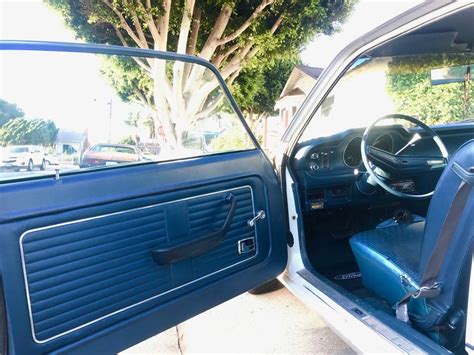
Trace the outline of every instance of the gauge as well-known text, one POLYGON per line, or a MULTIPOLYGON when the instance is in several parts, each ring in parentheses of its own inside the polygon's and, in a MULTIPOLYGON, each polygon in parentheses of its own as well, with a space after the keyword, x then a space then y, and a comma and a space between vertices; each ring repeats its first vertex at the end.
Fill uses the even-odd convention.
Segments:
POLYGON ((381 150, 391 153, 393 153, 394 144, 392 136, 389 134, 382 134, 376 138, 373 144, 373 146, 381 150))
POLYGON ((343 160, 346 166, 350 167, 351 168, 356 168, 360 166, 362 158, 361 157, 361 150, 360 145, 361 147, 362 138, 360 137, 353 137, 349 142, 344 150, 343 156, 343 160))
POLYGON ((351 167, 357 166, 358 164, 357 160, 353 153, 349 151, 349 153, 348 151, 344 157, 345 164, 351 167))

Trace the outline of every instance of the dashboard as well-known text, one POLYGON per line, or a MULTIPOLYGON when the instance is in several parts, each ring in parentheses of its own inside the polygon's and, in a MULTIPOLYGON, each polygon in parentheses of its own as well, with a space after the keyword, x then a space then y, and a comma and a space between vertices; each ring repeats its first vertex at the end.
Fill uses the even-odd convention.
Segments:
MULTIPOLYGON (((292 159, 292 167, 297 179, 306 211, 343 206, 353 204, 381 202, 383 203, 397 198, 378 189, 368 191, 361 187, 361 181, 364 177, 365 169, 362 161, 360 145, 365 128, 350 129, 334 135, 310 140, 299 144, 292 159)), ((403 151, 404 155, 420 155, 441 156, 435 142, 420 129, 407 129, 402 126, 395 125, 386 127, 375 127, 368 138, 368 144, 391 153, 396 153, 409 142, 414 133, 419 133, 423 138, 415 144, 408 147, 403 151)), ((467 140, 474 138, 474 123, 461 123, 433 127, 447 148, 451 155, 467 140)), ((425 174, 393 181, 393 185, 412 193, 418 193, 429 192, 434 188, 442 170, 438 169, 432 173, 425 174)))

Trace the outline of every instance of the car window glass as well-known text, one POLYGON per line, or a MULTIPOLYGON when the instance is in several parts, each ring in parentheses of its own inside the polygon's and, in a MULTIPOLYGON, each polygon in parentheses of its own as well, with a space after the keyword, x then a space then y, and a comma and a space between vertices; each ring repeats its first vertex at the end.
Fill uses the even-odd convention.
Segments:
POLYGON ((214 73, 203 65, 161 59, 78 53, 3 50, 0 54, 0 107, 2 111, 0 117, 0 181, 42 175, 53 175, 58 168, 62 172, 86 171, 119 165, 132 165, 202 156, 213 154, 255 149, 253 143, 214 73), (13 153, 23 153, 18 158, 13 153))
POLYGON ((119 153, 132 154, 136 154, 133 148, 119 147, 115 147, 114 150, 115 152, 119 153))
POLYGON ((8 151, 12 153, 23 153, 28 151, 27 148, 23 147, 9 147, 8 151))
POLYGON ((110 147, 108 146, 101 145, 97 145, 93 147, 89 150, 91 151, 96 152, 108 152, 110 151, 110 147))

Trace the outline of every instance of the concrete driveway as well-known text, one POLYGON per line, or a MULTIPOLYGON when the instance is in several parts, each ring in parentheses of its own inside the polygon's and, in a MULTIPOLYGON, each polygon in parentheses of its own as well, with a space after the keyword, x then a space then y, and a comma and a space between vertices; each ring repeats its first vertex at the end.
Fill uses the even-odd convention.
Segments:
POLYGON ((352 354, 353 352, 336 334, 331 331, 315 312, 311 311, 284 288, 268 294, 257 296, 246 293, 164 332, 123 352, 122 354, 163 354, 220 353, 280 353, 303 354, 328 353, 335 354, 352 354))

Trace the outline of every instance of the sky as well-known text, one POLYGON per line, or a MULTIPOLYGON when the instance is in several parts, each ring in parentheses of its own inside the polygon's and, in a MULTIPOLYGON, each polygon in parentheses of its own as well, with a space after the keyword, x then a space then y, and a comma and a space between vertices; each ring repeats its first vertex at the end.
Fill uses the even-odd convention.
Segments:
POLYGON ((338 53, 347 45, 358 37, 399 14, 408 10, 422 1, 416 0, 394 0, 390 1, 374 0, 359 0, 352 12, 341 27, 340 31, 330 36, 321 35, 316 37, 312 42, 305 47, 301 54, 302 62, 308 65, 325 68, 338 53))
MULTIPOLYGON (((85 54, 55 54, 38 52, 26 56, 15 53, 4 54, 0 58, 0 97, 21 107, 26 117, 50 119, 54 121, 58 128, 80 132, 87 130, 91 141, 95 142, 108 140, 109 131, 114 141, 128 136, 127 127, 124 122, 127 118, 130 111, 130 106, 122 102, 108 82, 100 73, 101 59, 93 55, 85 54), (112 102, 112 111, 110 111, 110 102, 112 102)), ((70 42, 79 42, 72 31, 66 28, 60 16, 39 0, 0 0, 0 39, 7 39, 70 42)))
MULTIPOLYGON (((0 57, 0 97, 16 104, 24 110, 27 117, 39 117, 54 120, 59 128, 80 131, 88 129, 90 135, 97 135, 96 140, 104 140, 110 132, 116 139, 123 135, 126 129, 124 122, 128 115, 130 107, 122 103, 104 77, 99 73, 100 59, 96 56, 84 54, 78 55, 65 54, 53 56, 47 53, 37 53, 34 55, 20 58, 16 55, 5 55, 0 57), (112 102, 112 112, 110 112, 110 102, 112 102)), ((394 16, 412 7, 415 3, 411 1, 375 1, 361 0, 338 33, 331 36, 318 36, 302 52, 301 56, 304 63, 311 66, 326 67, 333 57, 346 45, 359 36, 394 16)), ((37 40, 72 42, 78 41, 72 31, 66 28, 60 16, 39 0, 0 0, 0 39, 37 40)))

